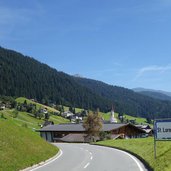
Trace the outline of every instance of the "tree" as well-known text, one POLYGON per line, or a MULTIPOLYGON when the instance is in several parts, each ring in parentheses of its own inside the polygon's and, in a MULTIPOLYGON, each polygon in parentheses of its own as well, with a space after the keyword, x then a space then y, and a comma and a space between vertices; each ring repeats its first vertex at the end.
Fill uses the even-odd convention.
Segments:
POLYGON ((47 113, 45 113, 45 120, 48 120, 49 118, 49 114, 47 113))
POLYGON ((149 125, 150 124, 152 123, 151 119, 148 117, 147 116, 146 121, 149 125))
POLYGON ((95 137, 99 136, 99 134, 102 128, 102 118, 98 111, 93 113, 91 112, 89 112, 87 117, 84 121, 83 126, 87 132, 87 133, 90 137, 90 141, 92 141, 92 138, 95 137))

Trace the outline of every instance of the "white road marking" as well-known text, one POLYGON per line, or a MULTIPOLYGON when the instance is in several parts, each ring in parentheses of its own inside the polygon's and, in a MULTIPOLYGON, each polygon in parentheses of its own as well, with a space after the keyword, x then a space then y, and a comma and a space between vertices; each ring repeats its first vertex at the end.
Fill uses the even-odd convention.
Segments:
POLYGON ((93 157, 92 155, 90 159, 91 159, 92 161, 93 157))
POLYGON ((119 151, 127 155, 134 160, 134 161, 137 165, 140 171, 144 171, 142 167, 135 157, 128 153, 124 151, 118 149, 114 149, 114 150, 119 151))
POLYGON ((88 167, 90 163, 87 163, 84 167, 84 169, 88 167))
MULTIPOLYGON (((30 170, 30 171, 34 171, 49 164, 53 162, 62 156, 63 153, 61 149, 60 152, 60 154, 55 158, 46 163, 39 166, 30 170)), ((39 164, 38 163, 38 165, 39 165, 39 164)))

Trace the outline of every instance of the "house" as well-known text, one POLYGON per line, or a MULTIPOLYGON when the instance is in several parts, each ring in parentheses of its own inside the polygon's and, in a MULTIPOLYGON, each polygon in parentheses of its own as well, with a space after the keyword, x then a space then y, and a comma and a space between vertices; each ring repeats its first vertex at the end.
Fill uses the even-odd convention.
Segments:
POLYGON ((48 112, 47 108, 42 108, 41 110, 40 108, 40 113, 47 114, 48 112))
POLYGON ((83 121, 83 118, 81 116, 77 116, 76 114, 74 115, 69 117, 69 118, 72 124, 73 123, 79 123, 83 121))
POLYGON ((145 125, 141 124, 143 125, 134 125, 137 127, 145 131, 146 132, 146 136, 152 136, 153 134, 153 129, 149 126, 151 125, 145 125))
POLYGON ((74 116, 74 114, 73 113, 69 111, 66 111, 62 113, 61 116, 67 118, 74 116))
MULTIPOLYGON (((40 132, 40 136, 46 140, 50 142, 63 141, 68 142, 85 142, 89 140, 86 140, 87 133, 85 129, 82 124, 77 124, 67 123, 69 124, 50 125, 47 126, 42 128, 43 129, 37 130, 40 132)), ((107 132, 105 133, 110 133, 112 137, 122 136, 122 138, 136 138, 143 137, 143 136, 146 132, 143 130, 129 123, 125 124, 111 123, 103 123, 102 127, 102 131, 107 132)))
POLYGON ((0 104, 0 110, 4 110, 5 108, 5 104, 0 104))
POLYGON ((40 126, 43 127, 50 125, 54 125, 54 122, 52 121, 45 120, 45 122, 40 126))

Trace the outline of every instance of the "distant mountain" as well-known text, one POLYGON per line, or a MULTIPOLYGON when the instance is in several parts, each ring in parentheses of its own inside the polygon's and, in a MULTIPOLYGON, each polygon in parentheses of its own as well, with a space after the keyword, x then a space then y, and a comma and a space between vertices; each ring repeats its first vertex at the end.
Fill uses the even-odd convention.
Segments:
POLYGON ((143 88, 136 88, 132 90, 141 94, 146 95, 150 97, 162 100, 167 100, 171 101, 171 92, 168 92, 160 90, 147 89, 143 88))
POLYGON ((17 97, 25 97, 35 99, 44 104, 53 103, 60 104, 94 110, 98 108, 102 111, 106 112, 111 109, 112 104, 114 104, 115 110, 120 113, 124 113, 128 114, 132 116, 139 116, 143 117, 156 118, 171 117, 171 101, 164 101, 152 98, 145 95, 140 94, 126 88, 109 85, 100 81, 78 77, 68 75, 68 74, 58 71, 32 58, 25 56, 20 53, 11 50, 5 49, 0 47, 0 95, 3 95, 17 97))
POLYGON ((100 81, 98 81, 90 79, 74 77, 75 81, 81 85, 86 87, 97 94, 103 97, 105 97, 111 100, 114 104, 116 111, 122 113, 126 113, 132 116, 151 117, 149 118, 158 117, 167 117, 171 116, 170 109, 171 111, 171 103, 170 101, 166 101, 166 102, 156 99, 137 93, 132 90, 121 87, 109 85, 100 81))
POLYGON ((72 76, 76 77, 83 78, 85 78, 79 74, 76 74, 72 76))

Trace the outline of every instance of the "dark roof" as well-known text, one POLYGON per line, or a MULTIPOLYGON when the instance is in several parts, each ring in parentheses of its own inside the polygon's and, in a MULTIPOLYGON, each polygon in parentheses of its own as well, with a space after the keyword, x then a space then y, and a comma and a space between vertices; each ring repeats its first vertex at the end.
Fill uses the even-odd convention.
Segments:
POLYGON ((62 138, 60 138, 60 141, 67 142, 84 142, 85 140, 85 136, 87 136, 87 134, 83 134, 81 133, 79 134, 69 134, 65 136, 62 138))
POLYGON ((79 131, 84 132, 85 130, 82 125, 83 124, 60 124, 56 125, 49 125, 45 127, 44 127, 39 131, 68 131, 75 132, 79 131))
MULTIPOLYGON (((39 130, 41 132, 56 131, 77 132, 85 132, 85 128, 81 125, 83 124, 61 124, 57 125, 49 125, 39 130)), ((121 124, 115 123, 111 123, 109 124, 103 124, 102 129, 102 131, 109 131, 114 130, 120 128, 124 126, 130 125, 140 130, 142 130, 138 128, 131 124, 121 124)))
POLYGON ((137 127, 143 129, 151 129, 150 125, 134 125, 137 127))

